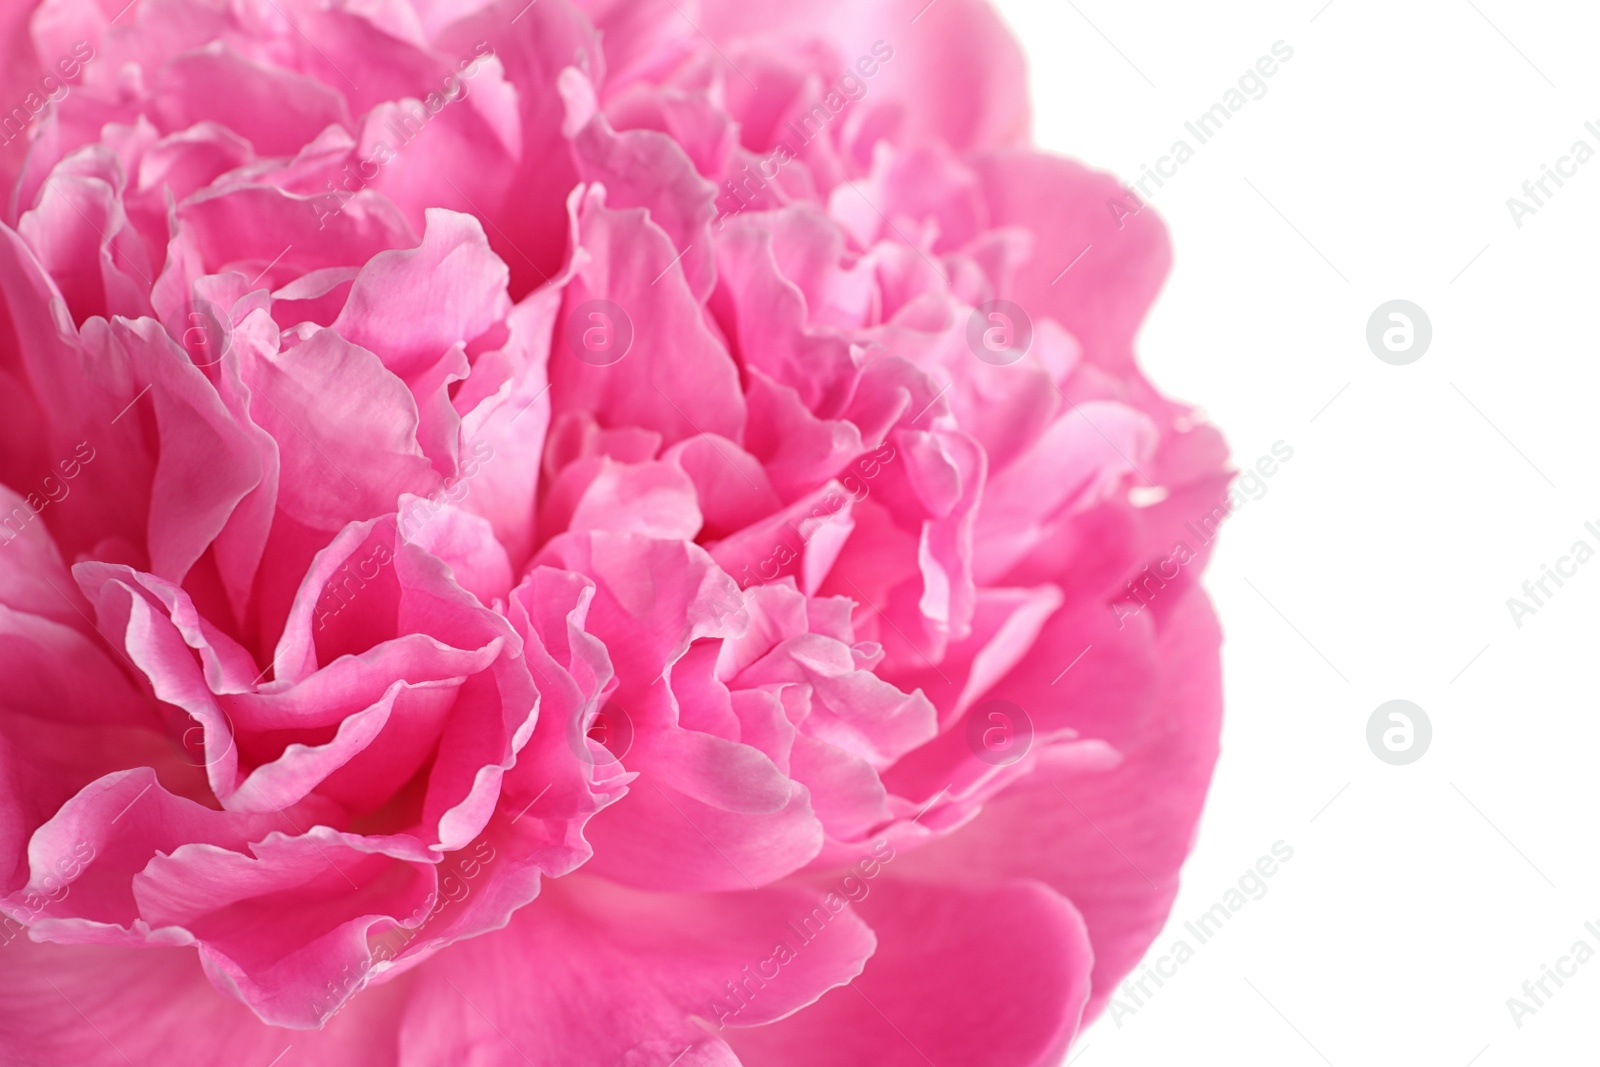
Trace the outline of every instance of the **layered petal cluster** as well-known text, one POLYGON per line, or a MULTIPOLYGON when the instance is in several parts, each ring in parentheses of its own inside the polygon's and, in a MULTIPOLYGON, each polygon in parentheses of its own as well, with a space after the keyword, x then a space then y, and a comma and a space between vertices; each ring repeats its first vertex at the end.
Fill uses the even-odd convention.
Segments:
POLYGON ((1165 922, 1209 782, 1219 727, 1218 629, 1198 581, 1230 478, 1220 435, 1144 380, 1133 339, 1171 261, 1162 223, 1109 176, 1032 149, 1021 52, 984 0, 795 4, 740 0, 47 0, 0 17, 0 564, 0 1061, 31 1064, 291 1062, 313 1066, 1056 1064, 1165 922))

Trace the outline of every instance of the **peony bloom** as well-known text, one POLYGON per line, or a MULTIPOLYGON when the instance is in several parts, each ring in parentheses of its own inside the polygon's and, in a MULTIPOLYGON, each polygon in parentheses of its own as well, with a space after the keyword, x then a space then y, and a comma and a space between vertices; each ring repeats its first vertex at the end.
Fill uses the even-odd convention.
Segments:
POLYGON ((0 13, 0 648, 0 1063, 401 1067, 1055 1064, 1163 925, 1209 781, 1220 720, 1217 625, 1197 580, 1228 480, 1221 438, 1140 376, 1132 339, 1170 263, 1165 229, 1109 176, 1032 150, 1020 51, 983 0, 782 4, 751 0, 49 0, 0 13))

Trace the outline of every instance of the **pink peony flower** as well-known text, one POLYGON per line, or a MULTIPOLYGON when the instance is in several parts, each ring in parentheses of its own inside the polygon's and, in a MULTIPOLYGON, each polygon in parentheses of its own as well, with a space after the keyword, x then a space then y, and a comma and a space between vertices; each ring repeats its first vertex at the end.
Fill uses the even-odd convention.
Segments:
POLYGON ((1054 1064, 1163 926, 1210 778, 1220 719, 1217 626, 1197 579, 1228 482, 1221 437, 1148 385, 1133 361, 1133 338, 1170 262, 1165 229, 1109 176, 1032 150, 1021 53, 983 0, 786 4, 755 0, 50 0, 0 13, 0 164, 6 188, 0 251, 0 1062, 20 1064, 545 1065, 1054 1064))

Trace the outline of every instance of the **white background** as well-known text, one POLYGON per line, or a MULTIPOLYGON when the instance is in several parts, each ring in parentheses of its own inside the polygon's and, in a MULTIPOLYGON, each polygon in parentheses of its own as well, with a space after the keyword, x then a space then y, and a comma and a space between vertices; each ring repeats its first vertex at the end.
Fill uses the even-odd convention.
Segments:
POLYGON ((1295 455, 1227 525, 1206 581, 1226 627, 1223 754, 1173 917, 1148 959, 1163 955, 1196 919, 1281 838, 1295 853, 1241 911, 1118 1027, 1107 1014, 1078 1041, 1073 1065, 1558 1065, 1599 1063, 1600 958, 1586 964, 1517 1028, 1505 1002, 1581 939, 1600 952, 1600 872, 1596 836, 1598 558, 1517 627, 1505 603, 1581 538, 1600 550, 1600 491, 1594 323, 1600 158, 1591 161, 1518 229, 1505 202, 1581 138, 1600 152, 1600 67, 1600 15, 1588 4, 1488 0, 1322 0, 1226 3, 999 0, 1029 53, 1039 145, 1134 179, 1186 130, 1280 39, 1294 56, 1152 199, 1173 233, 1177 264, 1140 338, 1143 366, 1163 391, 1197 404, 1227 433, 1238 465, 1248 465, 1282 439, 1295 455), (1411 766, 1387 766, 1367 748, 1365 724, 1377 705, 1398 697, 1420 704, 1433 722, 1432 747, 1411 766), (1364 341, 1368 316, 1396 297, 1418 303, 1432 320, 1432 347, 1408 367, 1380 363, 1364 341))

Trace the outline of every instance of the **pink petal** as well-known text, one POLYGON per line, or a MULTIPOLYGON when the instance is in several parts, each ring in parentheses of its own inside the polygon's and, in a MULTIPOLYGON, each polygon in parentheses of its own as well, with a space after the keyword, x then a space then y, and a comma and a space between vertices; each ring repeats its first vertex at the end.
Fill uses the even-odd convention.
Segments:
MULTIPOLYGON (((605 67, 596 30, 567 4, 539 3, 519 14, 505 3, 463 14, 455 7, 448 12, 456 21, 439 31, 433 45, 448 54, 467 57, 480 42, 490 42, 510 84, 516 87, 522 141, 501 202, 470 205, 490 222, 491 242, 512 271, 511 294, 517 300, 557 274, 567 254, 569 224, 565 199, 579 181, 563 129, 566 108, 556 88, 561 71, 575 66, 597 82, 603 81, 605 67)), ((476 154, 453 161, 458 170, 471 170, 478 166, 476 154)))
POLYGON ((435 879, 431 865, 383 855, 375 845, 319 827, 294 838, 275 833, 250 846, 251 856, 205 844, 186 844, 155 858, 132 881, 142 914, 159 927, 183 927, 201 944, 201 961, 215 983, 243 999, 264 1022, 301 1029, 316 1028, 357 989, 327 988, 343 974, 364 974, 370 962, 368 934, 388 927, 397 918, 423 914, 431 903, 435 879))
POLYGON ((670 137, 652 130, 630 130, 617 133, 596 109, 593 87, 580 71, 570 68, 558 78, 558 87, 567 103, 566 127, 571 131, 572 149, 582 181, 604 185, 613 209, 646 208, 652 221, 662 228, 682 255, 675 270, 681 270, 691 292, 703 302, 715 281, 715 253, 709 224, 715 216, 715 186, 698 175, 684 150, 670 137))
POLYGON ((427 496, 439 481, 416 441, 418 417, 415 399, 372 352, 349 343, 330 330, 323 330, 273 359, 257 360, 248 375, 259 401, 251 406, 252 417, 277 440, 282 466, 279 507, 300 522, 317 529, 334 530, 349 521, 386 513, 403 491, 427 496))
POLYGON ((941 139, 959 152, 1018 143, 1028 135, 1029 109, 1021 48, 992 7, 978 0, 942 1, 918 18, 921 0, 902 0, 863 7, 838 0, 799 9, 776 0, 718 0, 707 4, 699 24, 715 39, 726 42, 746 35, 785 38, 823 28, 848 64, 863 58, 876 58, 870 83, 873 94, 881 94, 902 108, 903 135, 909 140, 941 139), (917 16, 917 46, 901 45, 902 31, 917 16), (959 79, 949 78, 949 71, 959 64, 969 73, 959 79), (890 46, 888 51, 870 48, 878 40, 890 46))
POLYGON ((511 304, 504 291, 510 274, 504 262, 491 251, 481 223, 471 216, 430 209, 422 243, 413 249, 382 252, 360 268, 347 304, 331 328, 347 341, 376 353, 390 371, 402 379, 413 379, 455 345, 469 343, 506 316, 511 304))
POLYGON ((550 335, 560 304, 560 290, 541 290, 520 302, 507 317, 508 336, 502 349, 479 355, 472 374, 454 399, 464 407, 462 416, 463 456, 456 486, 446 485, 446 492, 460 492, 462 507, 488 519, 515 568, 520 570, 534 546, 535 500, 539 486, 539 466, 515 461, 517 457, 543 454, 551 407, 547 375, 550 335))
POLYGON ((1051 1067, 1060 1062, 1088 997, 1092 954, 1082 918, 1068 901, 1038 881, 1014 880, 983 891, 907 882, 880 873, 875 880, 853 875, 844 880, 817 883, 839 899, 844 891, 877 936, 879 949, 850 987, 833 990, 811 1009, 767 1027, 731 1032, 729 1039, 744 1062, 781 1065, 924 1067, 929 1063, 1000 1067, 1051 1067))
POLYGON ((331 123, 351 124, 340 95, 320 83, 276 67, 262 66, 239 55, 225 45, 217 44, 177 57, 165 65, 151 104, 167 131, 186 128, 202 121, 214 121, 248 138, 260 155, 292 155, 331 123), (227 92, 217 92, 218 84, 226 84, 227 92))
POLYGON ((171 1058, 197 1064, 217 1062, 270 1064, 276 1056, 293 1056, 306 1067, 397 1067, 399 1054, 394 1034, 400 1025, 406 988, 403 983, 370 989, 319 1030, 288 1031, 262 1023, 247 1006, 218 992, 204 974, 192 948, 123 948, 35 943, 19 935, 3 949, 14 961, 0 972, 0 1058, 17 1063, 75 1064, 84 1067, 127 1067, 128 1062, 157 1063, 171 1058))
POLYGON ((1170 267, 1171 251, 1166 228, 1152 210, 1133 201, 1114 176, 1089 170, 1075 162, 1020 149, 983 156, 973 163, 981 177, 992 218, 998 225, 1025 225, 1039 236, 1036 253, 1004 296, 1022 305, 1036 321, 1048 315, 1063 324, 1082 344, 1086 359, 1115 372, 1124 372, 1133 360, 1132 340, 1170 267), (1067 259, 1089 246, 1084 269, 1060 277, 1061 267, 1045 250, 1067 259), (1123 204, 1127 211, 1107 209, 1112 204, 1123 204))
POLYGON ((636 892, 578 876, 564 881, 516 917, 502 934, 455 946, 418 975, 413 1007, 401 1034, 402 1064, 410 1067, 473 1060, 498 1067, 535 1063, 578 1062, 664 1065, 679 1057, 677 1067, 735 1067, 737 1061, 722 1040, 690 1022, 690 1016, 730 1018, 734 1025, 755 1025, 790 1014, 857 974, 874 947, 872 932, 847 909, 813 925, 813 935, 805 940, 790 925, 820 906, 817 894, 793 888, 714 896, 690 896, 636 892), (523 985, 500 980, 505 973, 539 974, 541 981, 523 985), (775 945, 785 944, 784 964, 774 962, 775 945), (605 999, 607 1011, 595 1012, 596 997, 605 999), (626 997, 611 997, 617 988, 630 991, 626 997))
POLYGON ((578 209, 578 239, 585 254, 566 293, 565 318, 558 328, 550 376, 558 410, 589 409, 606 425, 633 425, 659 430, 670 443, 699 433, 714 433, 737 442, 744 436, 745 408, 734 363, 709 327, 681 272, 668 269, 678 254, 666 234, 643 209, 617 210, 607 207, 605 191, 591 186, 578 209), (603 367, 579 360, 569 347, 586 321, 570 320, 591 300, 609 300, 631 324, 634 346, 617 362, 603 367))
MULTIPOLYGON (((1189 850, 1218 749, 1221 691, 1217 651, 1221 634, 1204 594, 1193 592, 1181 597, 1165 624, 1153 633, 1143 620, 1130 622, 1126 632, 1142 631, 1148 654, 1160 665, 1151 694, 1125 694, 1150 709, 1137 740, 1123 745, 1127 758, 1114 768, 1093 773, 1042 770, 1021 787, 991 803, 977 819, 953 836, 907 858, 905 869, 970 884, 991 884, 1008 877, 1038 877, 1069 897, 1082 913, 1094 948, 1093 998, 1087 1015, 1095 1015, 1163 927, 1177 889, 1179 869, 1189 850)), ((1109 686, 1109 679, 1090 684, 1092 689, 1109 686)), ((1090 663, 1087 656, 1073 674, 1090 663)))

